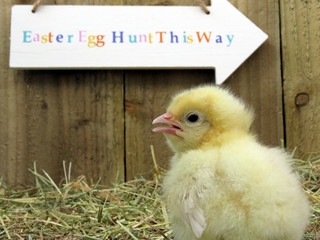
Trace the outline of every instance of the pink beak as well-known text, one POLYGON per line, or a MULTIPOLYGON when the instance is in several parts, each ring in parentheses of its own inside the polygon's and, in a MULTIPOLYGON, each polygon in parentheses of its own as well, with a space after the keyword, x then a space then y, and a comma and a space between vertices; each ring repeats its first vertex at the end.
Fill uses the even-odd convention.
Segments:
POLYGON ((177 135, 178 130, 179 131, 183 131, 181 126, 178 122, 171 120, 173 118, 173 114, 170 112, 168 112, 154 119, 152 123, 153 124, 159 123, 168 124, 168 126, 160 126, 153 129, 153 132, 161 132, 169 134, 182 138, 182 137, 177 135))

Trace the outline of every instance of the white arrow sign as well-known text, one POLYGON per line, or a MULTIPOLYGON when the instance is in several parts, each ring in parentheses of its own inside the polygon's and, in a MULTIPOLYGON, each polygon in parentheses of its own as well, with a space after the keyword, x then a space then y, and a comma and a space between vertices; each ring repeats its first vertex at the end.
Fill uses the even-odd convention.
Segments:
POLYGON ((40 6, 36 13, 31 13, 32 5, 17 5, 12 8, 10 67, 17 68, 40 69, 81 69, 85 68, 98 69, 129 69, 136 68, 141 69, 158 68, 162 69, 171 68, 215 68, 217 85, 221 83, 236 69, 267 39, 267 35, 256 26, 226 0, 212 0, 212 4, 209 8, 210 14, 205 14, 199 7, 181 6, 44 6, 40 6))

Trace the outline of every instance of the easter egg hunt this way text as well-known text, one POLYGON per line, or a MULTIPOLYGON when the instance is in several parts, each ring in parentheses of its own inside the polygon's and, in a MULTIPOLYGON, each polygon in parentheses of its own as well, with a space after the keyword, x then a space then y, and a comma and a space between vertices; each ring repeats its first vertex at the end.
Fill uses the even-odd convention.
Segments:
POLYGON ((125 43, 136 44, 140 43, 157 44, 214 44, 227 47, 231 47, 235 39, 235 34, 215 34, 211 31, 198 31, 192 32, 182 31, 180 34, 173 31, 157 31, 149 33, 137 34, 128 34, 123 31, 112 31, 108 34, 90 34, 84 30, 80 30, 73 34, 66 34, 49 32, 47 33, 40 33, 29 30, 24 30, 22 33, 22 42, 26 44, 72 44, 77 42, 85 44, 87 47, 92 48, 97 47, 99 48, 107 46, 108 44, 125 43))

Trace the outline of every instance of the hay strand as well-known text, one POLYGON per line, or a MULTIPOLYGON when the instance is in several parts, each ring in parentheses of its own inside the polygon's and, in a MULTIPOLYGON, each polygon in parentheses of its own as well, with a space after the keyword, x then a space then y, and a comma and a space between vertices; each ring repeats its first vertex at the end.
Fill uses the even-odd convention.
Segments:
MULTIPOLYGON (((63 239, 68 240, 75 239, 104 239, 108 240, 115 239, 132 239, 171 240, 172 236, 167 211, 162 198, 162 186, 163 172, 157 165, 153 147, 151 147, 151 152, 155 175, 149 180, 140 177, 134 180, 120 183, 116 181, 112 187, 103 186, 98 183, 91 186, 83 175, 71 180, 71 163, 63 162, 64 181, 57 185, 46 171, 40 174, 35 163, 31 172, 35 178, 35 186, 28 189, 18 191, 10 188, 0 179, 0 239, 63 239)), ((306 154, 300 159, 296 159, 294 164, 303 186, 312 203, 312 212, 311 223, 306 232, 304 240, 320 239, 320 152, 306 154)))

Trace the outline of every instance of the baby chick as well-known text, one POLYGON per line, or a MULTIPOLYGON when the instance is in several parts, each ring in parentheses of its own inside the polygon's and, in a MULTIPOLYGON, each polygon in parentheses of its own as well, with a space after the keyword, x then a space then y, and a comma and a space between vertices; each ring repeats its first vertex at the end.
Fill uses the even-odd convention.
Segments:
POLYGON ((161 132, 165 134, 169 145, 175 153, 170 163, 170 168, 164 180, 164 192, 167 202, 173 227, 174 239, 181 240, 301 240, 309 220, 309 204, 296 175, 292 170, 290 157, 282 149, 272 148, 261 145, 250 131, 250 127, 253 121, 253 113, 243 102, 224 89, 214 86, 202 86, 181 93, 174 97, 169 106, 166 113, 156 118, 153 123, 160 123, 165 125, 154 128, 153 132, 161 132))

